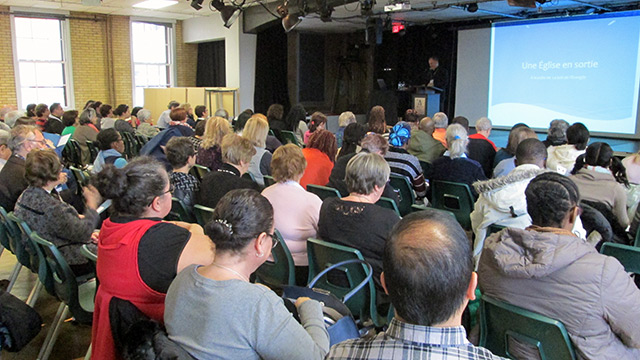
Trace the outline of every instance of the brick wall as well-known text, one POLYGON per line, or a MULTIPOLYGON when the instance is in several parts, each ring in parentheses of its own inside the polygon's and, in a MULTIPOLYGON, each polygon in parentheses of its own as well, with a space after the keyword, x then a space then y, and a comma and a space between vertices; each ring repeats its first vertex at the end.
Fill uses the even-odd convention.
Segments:
POLYGON ((198 44, 187 44, 183 42, 182 25, 182 21, 177 21, 174 28, 175 29, 176 47, 176 87, 196 87, 196 74, 198 50, 198 44))
POLYGON ((71 57, 74 93, 76 108, 82 108, 88 100, 99 100, 108 103, 112 101, 110 94, 108 77, 109 73, 107 69, 106 16, 98 15, 89 17, 81 13, 72 13, 73 18, 69 20, 71 57))
POLYGON ((10 9, 7 7, 0 6, 0 108, 6 105, 16 105, 17 103, 15 82, 14 67, 13 65, 11 27, 10 17, 7 13, 10 9))
POLYGON ((107 40, 107 58, 110 64, 110 72, 112 105, 115 107, 119 104, 132 104, 132 85, 131 43, 130 34, 130 26, 129 17, 125 16, 109 16, 107 20, 107 26, 106 30, 107 40))

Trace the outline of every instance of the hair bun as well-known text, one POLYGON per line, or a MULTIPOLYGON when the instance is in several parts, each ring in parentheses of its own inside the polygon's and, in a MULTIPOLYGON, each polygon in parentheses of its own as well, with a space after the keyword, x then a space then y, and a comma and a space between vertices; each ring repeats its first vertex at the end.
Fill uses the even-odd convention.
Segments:
POLYGON ((206 224, 204 229, 206 235, 210 237, 215 244, 225 243, 230 242, 233 234, 233 225, 225 219, 213 219, 206 224))
POLYGON ((127 188, 127 177, 123 169, 117 169, 114 165, 108 164, 99 173, 92 177, 91 184, 96 187, 102 196, 107 199, 115 199, 124 196, 127 188))

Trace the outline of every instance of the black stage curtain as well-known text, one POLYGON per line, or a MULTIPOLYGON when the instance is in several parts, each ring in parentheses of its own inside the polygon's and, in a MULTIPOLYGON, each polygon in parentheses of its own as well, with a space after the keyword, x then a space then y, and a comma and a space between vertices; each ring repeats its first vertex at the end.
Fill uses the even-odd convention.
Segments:
POLYGON ((287 36, 279 21, 275 25, 257 34, 256 59, 254 101, 255 112, 259 112, 265 114, 269 106, 276 103, 283 105, 286 115, 290 106, 287 78, 287 61, 288 53, 287 36))
POLYGON ((197 74, 196 83, 196 87, 226 87, 225 50, 225 43, 224 39, 219 41, 200 43, 198 45, 197 74))

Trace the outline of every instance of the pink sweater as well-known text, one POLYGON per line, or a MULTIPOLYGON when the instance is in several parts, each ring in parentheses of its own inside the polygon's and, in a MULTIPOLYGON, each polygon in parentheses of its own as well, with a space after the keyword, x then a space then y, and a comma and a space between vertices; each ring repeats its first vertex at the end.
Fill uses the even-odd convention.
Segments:
POLYGON ((306 246, 306 242, 307 238, 317 236, 319 213, 323 201, 316 195, 306 191, 297 182, 289 181, 287 182, 280 182, 268 187, 262 191, 262 195, 268 199, 274 208, 274 220, 275 228, 280 232, 286 243, 291 253, 296 266, 307 266, 308 262, 306 246))

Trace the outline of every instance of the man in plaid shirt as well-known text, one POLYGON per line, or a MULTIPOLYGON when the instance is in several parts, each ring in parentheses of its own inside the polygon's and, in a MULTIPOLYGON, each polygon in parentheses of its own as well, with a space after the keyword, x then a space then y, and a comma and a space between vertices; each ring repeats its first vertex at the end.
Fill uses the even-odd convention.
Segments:
POLYGON ((467 360, 502 359, 486 349, 472 345, 466 338, 466 331, 461 325, 462 314, 469 300, 473 300, 477 282, 477 275, 473 270, 471 249, 464 231, 453 217, 433 210, 426 210, 408 215, 395 225, 385 246, 381 281, 395 309, 395 315, 386 332, 380 333, 373 339, 358 339, 345 341, 332 347, 327 359, 392 359, 467 360))

